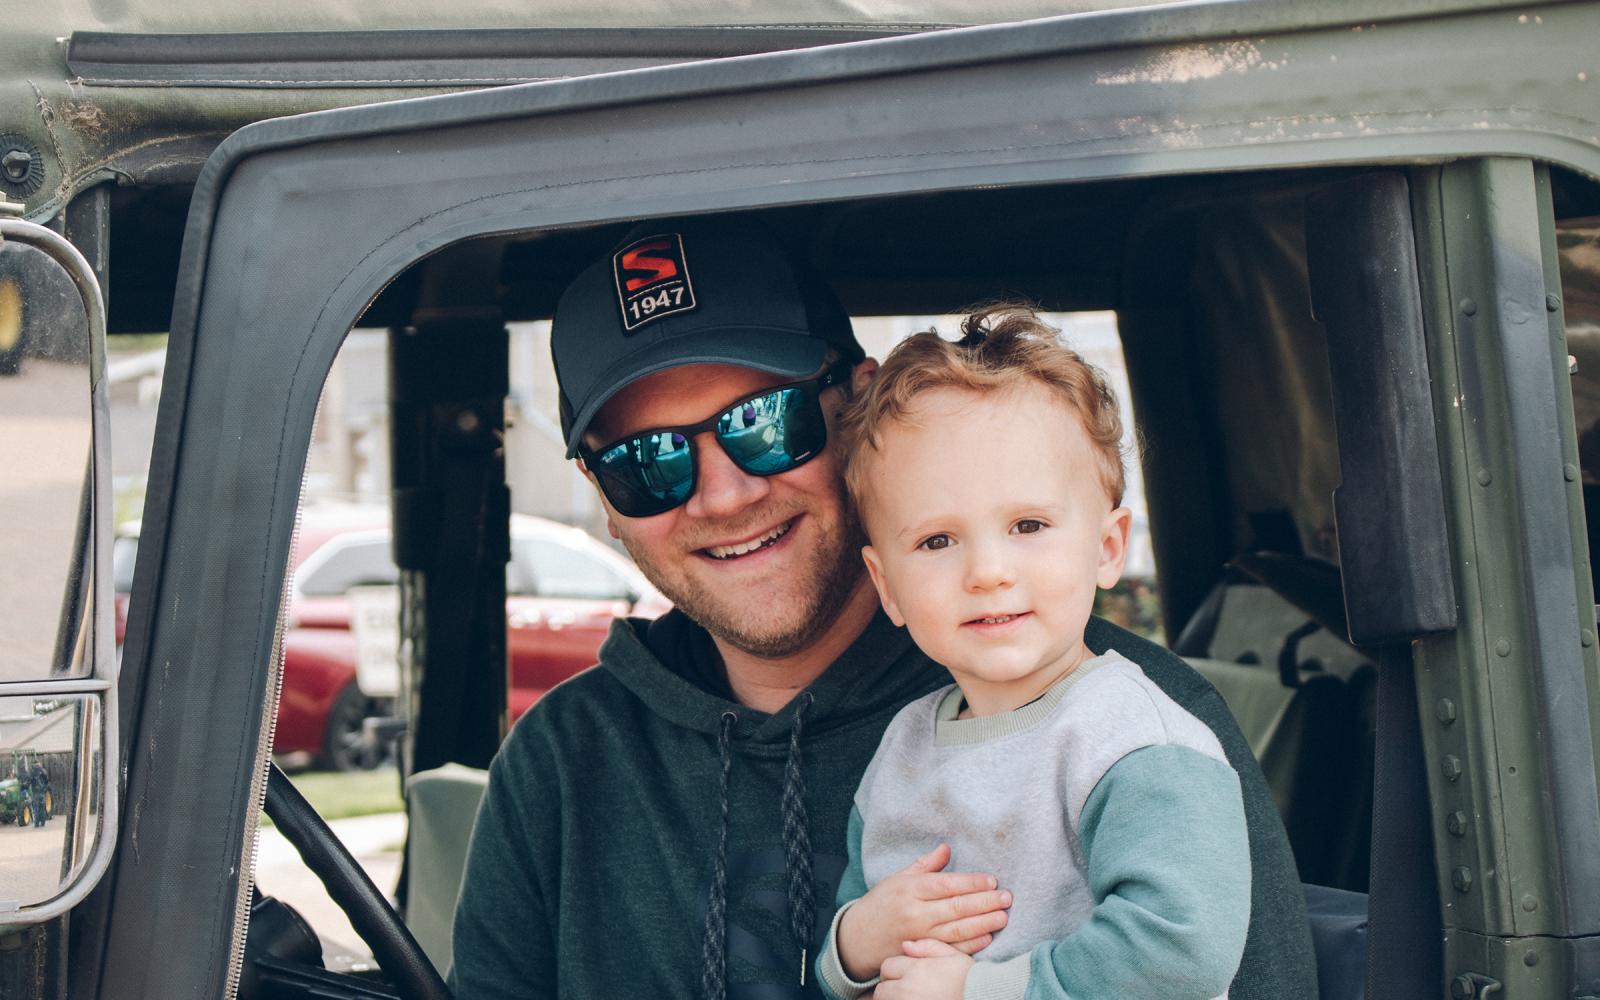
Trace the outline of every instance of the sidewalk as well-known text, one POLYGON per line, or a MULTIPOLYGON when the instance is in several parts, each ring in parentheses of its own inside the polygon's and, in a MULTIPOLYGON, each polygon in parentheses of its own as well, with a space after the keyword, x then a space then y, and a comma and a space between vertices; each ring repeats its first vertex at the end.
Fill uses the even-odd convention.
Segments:
MULTIPOLYGON (((322 939, 325 965, 333 971, 351 971, 373 966, 371 950, 359 939, 342 912, 327 895, 318 879, 306 868, 295 850, 275 827, 260 830, 256 867, 257 883, 264 894, 278 898, 298 911, 322 939)), ((328 824, 360 863, 379 890, 387 896, 394 892, 406 830, 404 813, 390 813, 333 821, 328 824)))

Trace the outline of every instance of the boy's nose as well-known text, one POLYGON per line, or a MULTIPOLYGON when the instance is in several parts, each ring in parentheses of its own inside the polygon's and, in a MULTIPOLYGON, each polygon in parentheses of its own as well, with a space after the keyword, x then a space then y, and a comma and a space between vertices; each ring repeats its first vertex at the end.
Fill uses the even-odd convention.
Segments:
POLYGON ((1015 571, 1010 560, 1005 557, 1003 546, 975 544, 969 548, 970 553, 966 576, 966 588, 975 593, 1010 587, 1015 581, 1015 571))
POLYGON ((733 515, 766 497, 771 491, 771 485, 767 478, 749 474, 732 462, 710 431, 695 438, 696 486, 685 506, 685 512, 691 516, 710 519, 723 518, 733 515))

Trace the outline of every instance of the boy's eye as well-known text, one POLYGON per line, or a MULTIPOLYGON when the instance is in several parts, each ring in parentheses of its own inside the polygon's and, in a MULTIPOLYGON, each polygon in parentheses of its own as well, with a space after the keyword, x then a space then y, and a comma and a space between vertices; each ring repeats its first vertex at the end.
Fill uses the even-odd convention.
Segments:
POLYGON ((1024 534, 1037 532, 1045 526, 1041 521, 1033 519, 1025 519, 1020 521, 1014 526, 1014 530, 1018 533, 1024 534))
POLYGON ((951 544, 951 540, 948 535, 942 534, 936 534, 925 539, 919 544, 919 548, 930 550, 938 550, 946 548, 951 544))

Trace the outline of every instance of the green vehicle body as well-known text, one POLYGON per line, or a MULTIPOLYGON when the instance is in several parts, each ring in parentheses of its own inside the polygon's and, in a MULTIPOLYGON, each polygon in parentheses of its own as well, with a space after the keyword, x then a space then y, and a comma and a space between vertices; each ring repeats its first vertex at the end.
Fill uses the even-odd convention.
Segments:
MULTIPOLYGON (((1600 3, 1397 2, 1055 6, 927 4, 917 25, 871 3, 803 4, 765 13, 685 2, 639 16, 580 5, 301 4, 105 3, 43 3, 0 16, 0 192, 80 248, 108 291, 110 332, 173 331, 149 496, 122 680, 126 782, 112 871, 74 913, 23 928, 0 942, 0 995, 32 999, 235 995, 243 971, 253 834, 262 806, 278 668, 273 638, 311 411, 340 338, 354 321, 422 332, 395 342, 397 383, 428 412, 394 448, 426 468, 414 485, 455 511, 498 508, 446 490, 431 457, 442 425, 468 409, 497 426, 505 349, 481 324, 547 316, 557 280, 528 261, 594 252, 626 218, 733 209, 758 212, 811 249, 861 312, 936 314, 1020 285, 1056 309, 1117 308, 1139 417, 1151 438, 1146 475, 1167 638, 1176 640, 1252 529, 1246 515, 1281 505, 1306 548, 1345 556, 1343 586, 1300 603, 1406 663, 1426 824, 1417 841, 1435 885, 1443 964, 1431 997, 1600 998, 1600 669, 1568 331, 1599 322, 1600 142, 1600 3), (1371 467, 1335 433, 1333 414, 1355 413, 1312 315, 1336 325, 1315 273, 1323 223, 1373 174, 1402 183, 1396 240, 1413 249, 1416 356, 1405 401, 1431 457, 1375 444, 1371 467), (1382 550, 1358 573, 1354 519, 1340 548, 1310 529, 1345 519, 1363 478, 1398 484, 1382 550), (475 374, 446 389, 429 380, 447 361, 475 374), (1019 28, 990 23, 1068 13, 1019 28), (182 942, 158 957, 147 941, 182 942)), ((480 678, 457 681, 458 716, 411 718, 421 766, 454 760, 483 767, 500 739, 504 693, 480 678)), ((505 605, 485 564, 436 562, 415 580, 435 616, 505 605)), ((466 663, 495 657, 493 628, 449 652, 466 663)), ((1330 816, 1323 837, 1332 852, 1358 839, 1330 816)), ((1304 764, 1265 751, 1274 781, 1304 764)), ((18 793, 0 781, 0 823, 18 793)))
POLYGON ((0 779, 0 825, 18 823, 22 805, 22 797, 20 789, 20 782, 14 778, 0 779))

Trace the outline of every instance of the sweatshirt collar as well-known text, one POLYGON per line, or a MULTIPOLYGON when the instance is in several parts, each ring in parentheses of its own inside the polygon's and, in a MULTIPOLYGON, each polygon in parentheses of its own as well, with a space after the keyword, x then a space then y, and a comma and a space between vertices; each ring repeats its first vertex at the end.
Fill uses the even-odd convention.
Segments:
MULTIPOLYGON (((814 701, 807 710, 807 732, 818 734, 901 704, 948 681, 948 674, 918 651, 903 628, 896 628, 880 610, 850 646, 806 689, 814 701)), ((642 636, 651 623, 640 619, 615 620, 599 654, 600 665, 634 693, 653 713, 678 726, 716 736, 724 711, 738 715, 732 736, 742 743, 784 752, 799 696, 774 714, 763 713, 702 689, 661 661, 646 645, 642 636)))

